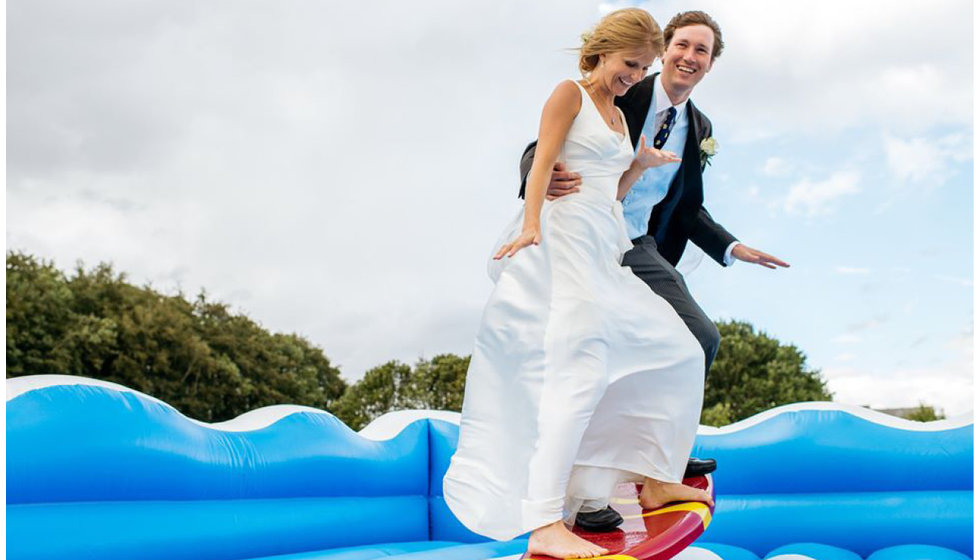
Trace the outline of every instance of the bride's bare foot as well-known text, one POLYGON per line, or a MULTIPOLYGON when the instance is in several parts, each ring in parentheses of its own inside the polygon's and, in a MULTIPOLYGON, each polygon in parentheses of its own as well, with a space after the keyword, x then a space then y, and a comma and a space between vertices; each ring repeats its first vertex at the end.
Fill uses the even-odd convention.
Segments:
POLYGON ((607 550, 579 537, 567 529, 561 520, 557 522, 541 527, 533 531, 529 538, 528 547, 528 553, 551 556, 557 558, 591 558, 605 554, 607 550))
POLYGON ((710 494, 706 491, 678 483, 668 483, 646 478, 639 496, 639 504, 645 509, 656 509, 672 502, 701 501, 710 505, 714 503, 710 494))

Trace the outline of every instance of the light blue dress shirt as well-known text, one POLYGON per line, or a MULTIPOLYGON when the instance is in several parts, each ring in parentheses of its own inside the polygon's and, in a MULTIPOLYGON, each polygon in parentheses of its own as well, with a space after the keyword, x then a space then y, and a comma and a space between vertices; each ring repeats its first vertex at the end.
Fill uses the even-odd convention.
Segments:
MULTIPOLYGON (((664 199, 672 182, 682 164, 678 162, 647 169, 634 184, 623 200, 624 213, 629 237, 635 239, 647 233, 649 222, 653 207, 664 199)), ((666 119, 671 104, 658 75, 655 80, 652 100, 642 130, 650 146, 660 127, 666 119)), ((683 150, 688 128, 688 119, 686 110, 687 100, 673 107, 677 110, 674 125, 668 138, 662 149, 683 157, 683 150)))
MULTIPOLYGON (((682 162, 676 162, 645 170, 622 201, 628 236, 633 240, 647 233, 653 207, 665 198, 682 162)), ((650 107, 641 132, 646 136, 647 143, 651 145, 656 134, 667 117, 667 111, 672 105, 662 84, 662 75, 658 75, 654 81, 654 89, 650 107)), ((689 125, 686 108, 688 102, 686 98, 682 103, 673 106, 677 111, 674 125, 668 138, 662 149, 674 153, 682 159, 689 125)), ((735 262, 732 252, 738 241, 734 241, 727 247, 723 259, 725 265, 729 266, 735 262)))

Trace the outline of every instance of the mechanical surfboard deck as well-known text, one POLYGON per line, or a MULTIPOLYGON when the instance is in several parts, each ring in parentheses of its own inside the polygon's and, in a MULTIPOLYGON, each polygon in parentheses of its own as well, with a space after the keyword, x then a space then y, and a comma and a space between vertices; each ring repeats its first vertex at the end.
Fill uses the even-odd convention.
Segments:
MULTIPOLYGON (((588 532, 576 527, 572 531, 579 536, 608 550, 607 554, 590 560, 666 560, 673 557, 697 539, 706 529, 712 518, 714 507, 701 502, 674 502, 654 510, 642 510, 638 503, 636 486, 632 484, 622 484, 617 489, 616 495, 612 499, 610 505, 624 517, 624 523, 614 531, 603 533, 588 532)), ((708 491, 714 497, 713 479, 709 475, 684 479, 683 484, 708 491)), ((538 554, 533 555, 525 553, 521 560, 556 560, 552 557, 538 554)))

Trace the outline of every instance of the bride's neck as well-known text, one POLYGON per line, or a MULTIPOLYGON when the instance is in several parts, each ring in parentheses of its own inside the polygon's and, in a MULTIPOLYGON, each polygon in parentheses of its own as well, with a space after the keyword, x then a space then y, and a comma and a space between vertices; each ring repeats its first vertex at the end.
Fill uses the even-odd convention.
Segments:
POLYGON ((612 92, 601 86, 601 81, 599 80, 585 79, 586 86, 591 91, 596 103, 606 106, 611 106, 614 102, 614 96, 612 92))

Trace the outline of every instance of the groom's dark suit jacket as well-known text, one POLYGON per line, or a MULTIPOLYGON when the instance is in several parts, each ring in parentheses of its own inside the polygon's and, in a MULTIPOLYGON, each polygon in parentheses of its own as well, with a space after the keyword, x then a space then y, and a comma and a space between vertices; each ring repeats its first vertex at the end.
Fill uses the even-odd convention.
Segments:
MULTIPOLYGON (((700 161, 700 144, 702 140, 711 136, 711 122, 688 100, 687 106, 688 132, 680 167, 663 201, 654 206, 650 219, 647 234, 654 237, 660 254, 672 265, 676 266, 689 239, 723 266, 725 249, 736 239, 727 230, 713 220, 704 207, 702 175, 704 167, 700 161)), ((629 89, 626 94, 614 100, 624 113, 633 146, 636 147, 652 101, 654 81, 658 73, 646 78, 629 89)), ((527 176, 531 168, 536 145, 536 140, 527 147, 521 162, 521 173, 522 179, 519 196, 523 198, 527 176)))

